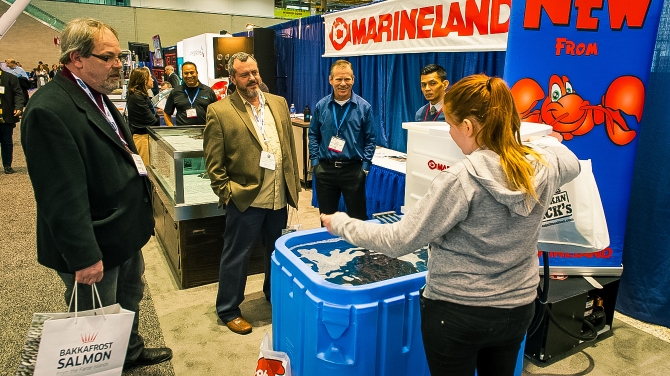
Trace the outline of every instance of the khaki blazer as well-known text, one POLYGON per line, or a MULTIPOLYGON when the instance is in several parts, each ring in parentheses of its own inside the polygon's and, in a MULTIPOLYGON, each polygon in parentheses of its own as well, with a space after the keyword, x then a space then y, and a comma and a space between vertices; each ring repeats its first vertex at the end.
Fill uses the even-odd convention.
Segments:
MULTIPOLYGON (((258 137, 240 94, 237 91, 231 95, 208 106, 203 144, 207 170, 213 191, 219 196, 219 206, 223 206, 229 197, 241 211, 245 211, 259 194, 263 181, 262 169, 259 164, 262 150, 261 141, 258 137)), ((267 108, 271 111, 276 125, 282 152, 282 163, 288 204, 297 208, 300 186, 292 126, 287 103, 283 97, 264 92, 267 108)))

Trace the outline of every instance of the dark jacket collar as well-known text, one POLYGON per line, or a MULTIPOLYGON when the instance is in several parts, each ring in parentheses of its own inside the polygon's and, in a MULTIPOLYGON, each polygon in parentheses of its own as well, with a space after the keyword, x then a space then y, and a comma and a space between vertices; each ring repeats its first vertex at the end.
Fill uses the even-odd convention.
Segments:
MULTIPOLYGON (((81 88, 77 83, 61 74, 55 76, 52 82, 61 87, 71 99, 75 106, 82 110, 86 115, 90 123, 94 124, 96 128, 112 140, 128 157, 132 163, 132 158, 126 150, 123 144, 99 108, 81 88)), ((132 135, 128 129, 120 113, 116 107, 106 95, 98 93, 108 108, 128 145, 133 152, 137 152, 132 139, 132 135)))

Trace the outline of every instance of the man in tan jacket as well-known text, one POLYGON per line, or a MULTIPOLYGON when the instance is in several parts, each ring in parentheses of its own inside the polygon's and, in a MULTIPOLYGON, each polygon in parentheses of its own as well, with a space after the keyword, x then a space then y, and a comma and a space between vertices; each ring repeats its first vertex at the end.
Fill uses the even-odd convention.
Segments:
POLYGON ((257 237, 261 234, 265 247, 265 277, 263 289, 266 299, 270 302, 270 257, 276 240, 287 223, 287 204, 297 208, 300 187, 292 127, 287 103, 284 98, 267 93, 262 93, 259 86, 262 82, 256 61, 248 54, 241 52, 230 57, 228 68, 231 81, 237 88, 236 92, 208 107, 204 137, 204 150, 207 168, 213 190, 219 197, 219 205, 226 207, 226 226, 224 234, 224 246, 220 261, 219 284, 216 306, 218 316, 234 333, 243 334, 251 333, 252 327, 242 316, 239 306, 244 298, 250 249, 257 237))

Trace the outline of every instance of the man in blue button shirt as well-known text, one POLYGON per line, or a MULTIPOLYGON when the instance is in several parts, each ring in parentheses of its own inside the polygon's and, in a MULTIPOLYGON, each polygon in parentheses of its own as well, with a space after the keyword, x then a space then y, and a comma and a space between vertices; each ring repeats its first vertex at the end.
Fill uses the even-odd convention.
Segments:
POLYGON ((442 109, 442 101, 449 83, 446 77, 446 71, 442 66, 435 64, 430 64, 421 69, 420 76, 421 89, 424 96, 428 103, 421 107, 415 114, 415 121, 446 121, 442 109))
POLYGON ((351 90, 355 79, 350 61, 338 60, 330 68, 329 82, 333 88, 333 93, 321 99, 314 108, 308 134, 310 159, 315 176, 316 191, 320 214, 331 214, 337 212, 340 196, 342 195, 350 217, 367 220, 365 190, 366 177, 371 165, 376 146, 371 105, 351 90))

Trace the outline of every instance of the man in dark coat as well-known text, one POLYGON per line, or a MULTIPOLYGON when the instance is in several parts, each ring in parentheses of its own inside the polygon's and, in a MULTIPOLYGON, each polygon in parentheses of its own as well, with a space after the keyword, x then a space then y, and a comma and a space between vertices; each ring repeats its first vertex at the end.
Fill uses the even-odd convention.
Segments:
POLYGON ((172 88, 176 88, 181 85, 181 81, 179 77, 176 73, 173 66, 169 65, 168 64, 165 68, 165 80, 169 82, 172 86, 172 88))
POLYGON ((170 359, 173 353, 167 348, 147 349, 138 331, 139 304, 145 287, 142 278, 144 263, 141 249, 151 237, 154 225, 149 186, 145 168, 132 141, 132 136, 120 113, 106 95, 118 87, 122 67, 121 52, 116 31, 112 27, 94 19, 74 19, 68 23, 61 36, 61 58, 64 68, 53 80, 36 92, 29 102, 22 123, 21 139, 37 205, 37 244, 38 262, 56 271, 65 284, 67 302, 76 283, 80 308, 87 309, 92 307, 91 285, 95 283, 104 306, 118 303, 124 308, 136 312, 126 354, 125 368, 159 363, 170 359))
POLYGON ((13 58, 9 58, 5 60, 7 68, 5 70, 18 78, 20 86, 23 92, 24 98, 24 107, 27 102, 29 98, 28 90, 30 89, 31 85, 29 77, 27 73, 23 68, 19 66, 17 61, 13 58))
POLYGON ((13 156, 13 130, 15 127, 25 103, 22 91, 17 77, 10 73, 0 70, 0 143, 2 162, 5 174, 13 174, 16 171, 11 167, 13 156))

